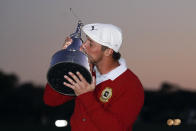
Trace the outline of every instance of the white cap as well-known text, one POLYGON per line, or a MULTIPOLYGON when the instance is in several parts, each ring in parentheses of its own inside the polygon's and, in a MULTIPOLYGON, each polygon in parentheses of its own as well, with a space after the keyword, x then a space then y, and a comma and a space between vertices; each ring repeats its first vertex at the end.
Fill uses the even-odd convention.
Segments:
POLYGON ((88 24, 84 26, 83 27, 82 29, 86 35, 96 42, 100 44, 108 47, 112 49, 116 52, 118 52, 122 43, 122 33, 120 28, 111 24, 95 23, 93 24, 88 24))

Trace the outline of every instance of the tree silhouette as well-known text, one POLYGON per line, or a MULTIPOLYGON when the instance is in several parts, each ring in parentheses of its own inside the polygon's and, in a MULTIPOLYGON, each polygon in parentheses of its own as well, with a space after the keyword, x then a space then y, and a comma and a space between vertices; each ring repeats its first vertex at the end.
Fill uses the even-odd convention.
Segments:
POLYGON ((2 94, 7 92, 11 90, 11 89, 16 87, 18 83, 18 77, 14 74, 5 74, 4 72, 0 71, 0 86, 1 84, 0 89, 0 93, 2 93, 2 94))

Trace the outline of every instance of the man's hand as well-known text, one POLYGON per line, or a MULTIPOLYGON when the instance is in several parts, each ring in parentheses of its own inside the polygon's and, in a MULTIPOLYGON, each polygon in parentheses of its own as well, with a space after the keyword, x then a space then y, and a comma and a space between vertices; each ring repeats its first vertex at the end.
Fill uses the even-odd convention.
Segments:
POLYGON ((63 45, 62 49, 66 49, 72 42, 73 41, 70 37, 66 37, 66 38, 63 45))
POLYGON ((95 89, 96 84, 94 75, 93 78, 93 80, 90 85, 83 76, 78 72, 77 73, 76 72, 77 76, 71 72, 69 72, 69 74, 73 79, 73 80, 69 77, 65 75, 66 76, 64 76, 66 80, 68 80, 71 84, 64 82, 63 84, 68 87, 74 90, 74 91, 76 95, 77 96, 78 96, 85 93, 92 91, 96 90, 95 89))

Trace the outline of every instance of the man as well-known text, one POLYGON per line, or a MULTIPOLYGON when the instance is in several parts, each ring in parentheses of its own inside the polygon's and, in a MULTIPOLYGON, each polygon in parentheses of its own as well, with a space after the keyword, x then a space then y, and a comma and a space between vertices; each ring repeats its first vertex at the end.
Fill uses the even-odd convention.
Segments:
MULTIPOLYGON (((81 48, 82 51, 87 54, 90 64, 93 65, 92 71, 95 76, 93 76, 93 81, 89 84, 79 72, 75 74, 70 72, 69 74, 72 78, 65 76, 65 79, 71 83, 63 83, 64 85, 69 87, 73 89, 77 97, 66 96, 54 91, 48 84, 45 90, 44 99, 45 103, 52 106, 56 106, 64 103, 72 99, 75 99, 75 107, 74 112, 71 118, 71 127, 73 131, 132 131, 132 126, 142 108, 144 100, 144 94, 142 85, 136 75, 129 70, 131 69, 127 69, 125 62, 120 56, 119 50, 122 43, 122 35, 121 30, 117 27, 113 25, 109 24, 96 23, 92 24, 85 25, 82 29, 87 36, 87 40, 83 44, 81 48)), ((70 38, 67 38, 64 48, 66 48, 71 42, 70 38)))

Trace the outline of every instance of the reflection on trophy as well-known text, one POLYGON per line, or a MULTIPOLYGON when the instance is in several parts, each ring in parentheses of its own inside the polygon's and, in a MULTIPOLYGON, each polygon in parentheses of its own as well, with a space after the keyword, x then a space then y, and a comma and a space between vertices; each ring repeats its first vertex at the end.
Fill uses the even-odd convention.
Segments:
POLYGON ((67 73, 70 72, 76 74, 77 71, 81 73, 86 80, 87 82, 91 83, 92 79, 90 72, 90 69, 87 56, 82 52, 79 50, 81 45, 82 45, 81 33, 81 29, 82 25, 83 25, 81 21, 78 21, 76 32, 70 35, 70 36, 72 39, 72 43, 65 49, 63 49, 55 53, 52 57, 49 70, 48 69, 47 77, 48 83, 53 89, 62 94, 68 95, 71 96, 75 96, 75 95, 74 91, 70 88, 63 85, 63 81, 64 82, 70 83, 64 78, 64 75, 71 76, 67 73))

